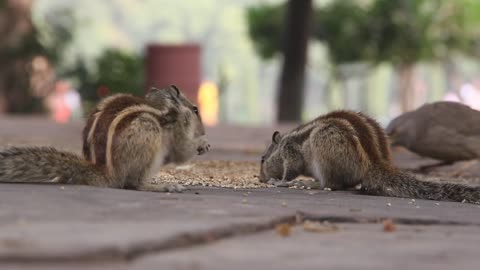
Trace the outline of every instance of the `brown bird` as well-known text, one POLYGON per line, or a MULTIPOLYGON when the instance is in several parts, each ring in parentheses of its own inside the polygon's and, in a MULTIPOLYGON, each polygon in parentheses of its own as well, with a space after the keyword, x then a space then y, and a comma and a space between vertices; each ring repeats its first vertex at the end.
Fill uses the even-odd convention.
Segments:
POLYGON ((393 146, 398 145, 402 146, 419 155, 440 160, 447 164, 457 161, 476 159, 480 157, 480 111, 474 110, 468 106, 455 102, 434 102, 436 103, 425 104, 416 110, 405 113, 394 119, 390 123, 386 128, 386 132, 390 139, 393 146))

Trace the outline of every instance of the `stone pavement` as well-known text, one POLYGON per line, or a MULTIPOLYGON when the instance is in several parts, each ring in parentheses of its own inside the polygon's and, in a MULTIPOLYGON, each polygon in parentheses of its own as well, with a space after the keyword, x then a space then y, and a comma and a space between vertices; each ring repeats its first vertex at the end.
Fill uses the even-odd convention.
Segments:
MULTIPOLYGON (((480 206, 468 204, 367 196, 346 192, 313 191, 279 188, 244 190, 194 187, 182 194, 155 193, 76 186, 16 184, 0 184, 0 269, 268 269, 476 269, 480 263, 478 249, 480 242, 480 206), (327 221, 339 228, 335 231, 309 232, 302 227, 303 220, 327 221), (275 229, 277 225, 286 223, 293 225, 289 236, 283 236, 275 229), (395 230, 385 233, 382 221, 388 218, 394 222, 395 230)), ((49 144, 79 152, 82 123, 58 125, 40 118, 0 118, 0 144, 49 144)), ((218 127, 206 130, 213 145, 213 152, 201 158, 214 159, 257 160, 259 153, 268 142, 273 128, 218 127)), ((394 157, 398 165, 411 169, 433 162, 399 150, 394 157)))
POLYGON ((476 205, 416 200, 365 196, 344 192, 315 191, 284 189, 235 190, 207 188, 194 188, 183 194, 154 193, 74 186, 2 184, 0 192, 0 269, 17 269, 33 267, 42 269, 101 269, 106 266, 118 269, 242 269, 246 267, 284 269, 298 268, 317 269, 322 266, 331 269, 404 269, 409 267, 427 269, 474 269, 478 264, 478 245, 480 241, 480 207, 476 205), (318 233, 304 231, 300 225, 296 226, 288 237, 284 237, 275 232, 274 225, 287 222, 294 224, 302 219, 328 221, 339 226, 338 231, 318 233), (391 218, 397 226, 394 232, 384 232, 381 220, 391 218))

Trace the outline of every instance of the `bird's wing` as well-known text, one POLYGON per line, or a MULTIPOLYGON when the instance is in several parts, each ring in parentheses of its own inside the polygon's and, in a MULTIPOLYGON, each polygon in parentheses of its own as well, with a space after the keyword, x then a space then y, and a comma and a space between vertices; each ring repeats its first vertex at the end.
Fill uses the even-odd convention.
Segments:
POLYGON ((480 111, 474 110, 467 106, 459 103, 451 102, 440 102, 433 104, 432 103, 433 109, 426 113, 430 114, 428 118, 431 122, 427 126, 442 126, 448 129, 455 129, 456 132, 465 136, 480 136, 480 111))

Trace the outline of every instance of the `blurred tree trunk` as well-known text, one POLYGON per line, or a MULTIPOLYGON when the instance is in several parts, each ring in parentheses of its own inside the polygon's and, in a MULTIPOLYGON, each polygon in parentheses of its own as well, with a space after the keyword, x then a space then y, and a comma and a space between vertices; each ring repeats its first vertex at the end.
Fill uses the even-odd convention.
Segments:
POLYGON ((286 15, 285 30, 283 40, 283 54, 284 58, 279 85, 279 91, 277 107, 277 120, 280 122, 297 122, 301 120, 301 116, 303 105, 304 92, 305 70, 307 55, 308 40, 310 33, 312 13, 312 0, 289 0, 287 6, 286 15))
POLYGON ((31 20, 31 0, 0 0, 0 35, 1 39, 0 46, 0 112, 10 112, 25 111, 32 103, 32 96, 30 92, 29 71, 29 65, 31 60, 31 56, 22 54, 26 41, 30 41, 35 30, 31 20))
POLYGON ((443 62, 443 66, 445 77, 444 75, 445 81, 445 88, 443 93, 441 94, 445 95, 448 91, 456 93, 461 99, 460 92, 460 90, 462 82, 462 79, 458 69, 457 65, 452 57, 448 56, 443 62))
POLYGON ((415 108, 415 94, 413 86, 414 66, 413 64, 402 64, 397 67, 397 72, 399 80, 398 83, 398 90, 400 95, 401 107, 401 111, 402 113, 416 109, 415 108))

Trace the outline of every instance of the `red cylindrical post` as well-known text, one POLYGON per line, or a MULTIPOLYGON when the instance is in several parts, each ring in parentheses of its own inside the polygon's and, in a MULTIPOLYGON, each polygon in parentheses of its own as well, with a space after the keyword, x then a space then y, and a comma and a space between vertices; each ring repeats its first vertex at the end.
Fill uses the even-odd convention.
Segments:
POLYGON ((173 84, 177 85, 191 101, 197 102, 198 91, 201 81, 201 53, 200 46, 193 44, 171 45, 151 44, 146 47, 146 78, 147 88, 154 86, 160 88, 173 84))

